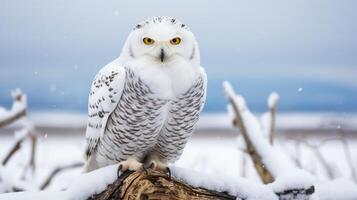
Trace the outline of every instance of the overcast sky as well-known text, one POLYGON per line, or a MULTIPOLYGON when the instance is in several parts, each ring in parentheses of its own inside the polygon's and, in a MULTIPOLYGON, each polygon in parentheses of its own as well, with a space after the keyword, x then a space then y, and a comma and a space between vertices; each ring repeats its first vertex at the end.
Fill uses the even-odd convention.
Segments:
POLYGON ((146 18, 159 15, 164 15, 176 17, 188 25, 195 34, 200 46, 202 64, 206 69, 210 80, 238 80, 243 77, 255 80, 268 77, 272 79, 289 78, 309 79, 338 84, 357 88, 357 11, 357 1, 351 0, 298 0, 294 1, 278 0, 230 0, 213 1, 199 0, 167 1, 122 1, 114 0, 98 1, 84 0, 74 1, 51 0, 2 0, 0 4, 0 85, 1 94, 17 86, 27 87, 30 81, 35 87, 46 83, 52 92, 68 84, 78 83, 81 95, 88 93, 82 88, 88 85, 99 68, 117 57, 128 34, 135 24, 146 18))

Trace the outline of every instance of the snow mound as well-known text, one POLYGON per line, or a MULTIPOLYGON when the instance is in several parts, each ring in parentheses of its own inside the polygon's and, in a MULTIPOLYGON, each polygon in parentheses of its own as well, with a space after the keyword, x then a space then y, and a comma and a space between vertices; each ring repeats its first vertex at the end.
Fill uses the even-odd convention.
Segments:
POLYGON ((277 197, 270 188, 264 185, 253 182, 243 178, 239 178, 238 180, 233 180, 228 177, 216 176, 212 174, 205 174, 190 170, 177 167, 170 167, 172 176, 195 187, 199 187, 211 190, 222 192, 226 192, 233 196, 237 196, 237 199, 258 200, 273 200, 277 199, 277 197))
POLYGON ((320 183, 316 185, 316 191, 318 197, 319 195, 320 200, 357 200, 357 184, 349 180, 340 178, 342 179, 336 179, 331 181, 320 183))
POLYGON ((66 191, 66 199, 86 199, 92 195, 95 194, 99 193, 106 189, 107 186, 112 183, 117 179, 117 174, 118 164, 114 164, 116 165, 112 165, 84 174, 83 174, 74 182, 70 186, 66 191))
POLYGON ((0 200, 23 200, 27 199, 46 200, 50 199, 53 200, 84 200, 88 198, 92 195, 102 192, 108 185, 114 182, 117 178, 117 174, 118 164, 108 166, 85 174, 81 174, 70 186, 67 190, 63 191, 52 191, 30 192, 20 192, 14 193, 0 194, 0 200))

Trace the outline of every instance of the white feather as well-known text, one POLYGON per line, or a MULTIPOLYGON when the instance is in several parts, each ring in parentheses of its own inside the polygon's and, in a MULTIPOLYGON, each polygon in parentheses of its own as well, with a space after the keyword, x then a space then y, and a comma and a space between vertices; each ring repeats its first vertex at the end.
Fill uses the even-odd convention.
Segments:
MULTIPOLYGON (((86 131, 86 138, 92 140, 97 141, 103 135, 105 128, 106 123, 109 116, 115 108, 121 96, 123 89, 125 81, 125 70, 123 66, 121 66, 117 60, 115 60, 104 67, 98 72, 92 84, 89 98, 88 107, 88 123, 86 131), (106 78, 111 76, 114 71, 115 75, 112 82, 109 81, 109 86, 105 84, 106 78), (103 113, 103 117, 100 116, 99 113, 103 113), (111 87, 113 90, 109 91, 111 87), (90 126, 90 124, 95 126, 90 126), (100 83, 97 82, 100 81, 100 83)), ((96 145, 94 144, 87 144, 90 145, 96 145)))

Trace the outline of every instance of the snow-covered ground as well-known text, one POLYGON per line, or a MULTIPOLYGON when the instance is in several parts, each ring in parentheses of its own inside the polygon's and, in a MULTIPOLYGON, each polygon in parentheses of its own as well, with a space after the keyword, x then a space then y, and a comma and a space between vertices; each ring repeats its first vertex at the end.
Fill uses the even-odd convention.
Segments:
MULTIPOLYGON (((299 165, 316 176, 321 183, 327 183, 330 179, 330 175, 317 157, 314 149, 316 145, 331 169, 334 182, 322 185, 318 191, 329 191, 329 188, 351 180, 352 174, 345 151, 344 145, 339 138, 341 133, 347 140, 355 171, 357 170, 357 135, 351 133, 353 123, 342 119, 339 124, 335 124, 340 118, 320 117, 325 115, 313 116, 305 118, 301 115, 289 115, 290 119, 280 116, 280 123, 278 120, 278 130, 276 146, 291 158, 299 158, 299 165), (291 134, 281 131, 285 125, 279 124, 285 120, 291 123, 290 129, 297 124, 311 124, 298 134, 291 134), (333 122, 329 130, 336 130, 336 134, 324 134, 329 120, 333 122), (348 135, 341 131, 348 124, 349 130, 348 135), (311 135, 309 130, 314 130, 311 135)), ((244 176, 253 182, 259 183, 260 181, 249 158, 238 148, 237 139, 238 131, 231 129, 229 119, 225 115, 211 116, 203 116, 196 134, 189 141, 180 160, 173 165, 217 176, 229 177, 233 180, 240 180, 244 176)), ((83 129, 77 123, 86 119, 81 115, 75 115, 71 117, 55 117, 48 114, 46 118, 55 122, 46 124, 34 116, 33 120, 37 126, 46 127, 47 132, 40 132, 36 158, 37 164, 36 177, 33 183, 41 185, 50 172, 56 167, 81 161, 85 142, 83 129), (63 129, 66 123, 70 129, 63 129)), ((28 141, 22 149, 8 164, 5 168, 0 169, 2 174, 6 174, 10 180, 21 180, 23 165, 29 160, 30 145, 28 141)), ((48 188, 47 191, 59 191, 69 187, 81 174, 81 169, 77 168, 59 173, 48 188)), ((1 161, 14 143, 14 136, 8 133, 10 129, 0 131, 0 140, 0 159, 1 161)), ((36 186, 25 186, 30 190, 35 190, 36 186)))

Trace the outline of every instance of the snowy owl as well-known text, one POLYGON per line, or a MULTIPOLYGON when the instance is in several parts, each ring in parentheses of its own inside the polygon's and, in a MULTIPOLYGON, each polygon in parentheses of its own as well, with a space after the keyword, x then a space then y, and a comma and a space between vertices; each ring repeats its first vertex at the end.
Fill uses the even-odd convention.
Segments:
POLYGON ((167 165, 177 160, 182 153, 188 139, 193 133, 205 100, 206 92, 206 73, 200 65, 200 56, 198 44, 193 34, 187 26, 174 18, 166 17, 154 17, 137 24, 128 37, 119 57, 101 69, 96 76, 92 84, 89 96, 88 115, 88 122, 86 132, 86 160, 85 171, 89 171, 109 165, 119 163, 120 171, 133 170, 139 170, 146 166, 159 170, 168 170, 167 165))

